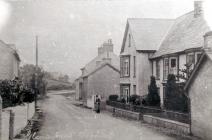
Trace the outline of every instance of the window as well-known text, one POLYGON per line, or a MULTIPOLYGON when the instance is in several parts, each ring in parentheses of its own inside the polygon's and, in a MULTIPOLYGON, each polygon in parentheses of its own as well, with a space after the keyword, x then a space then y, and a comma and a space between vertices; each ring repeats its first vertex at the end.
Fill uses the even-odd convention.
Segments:
POLYGON ((178 73, 178 57, 171 57, 169 58, 164 58, 164 65, 163 69, 164 73, 163 79, 166 80, 168 76, 168 74, 172 74, 177 75, 178 73))
POLYGON ((160 61, 158 59, 156 62, 156 79, 160 79, 160 61))
POLYGON ((188 54, 187 55, 187 64, 194 64, 195 60, 195 58, 194 53, 190 53, 188 54))
POLYGON ((128 40, 129 42, 128 47, 131 47, 131 35, 129 33, 128 40))
POLYGON ((177 71, 178 73, 177 69, 178 67, 177 62, 177 58, 175 57, 174 57, 170 58, 169 62, 170 60, 169 74, 172 74, 177 75, 177 71))
POLYGON ((166 58, 164 60, 164 80, 166 80, 168 76, 169 72, 169 60, 170 59, 166 58))
POLYGON ((197 52, 196 54, 195 52, 195 64, 198 62, 202 54, 201 52, 197 52))
POLYGON ((122 56, 120 60, 121 60, 121 77, 126 77, 130 76, 130 57, 128 56, 122 56))
POLYGON ((136 56, 132 57, 134 58, 134 62, 133 60, 134 66, 134 77, 136 77, 136 56))

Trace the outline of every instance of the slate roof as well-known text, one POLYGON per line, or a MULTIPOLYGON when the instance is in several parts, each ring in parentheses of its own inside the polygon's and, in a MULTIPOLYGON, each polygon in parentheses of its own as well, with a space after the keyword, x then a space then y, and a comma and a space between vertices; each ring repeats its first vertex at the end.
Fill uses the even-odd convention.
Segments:
POLYGON ((167 33, 174 21, 173 19, 160 19, 142 18, 129 18, 127 21, 126 30, 125 28, 125 33, 122 46, 121 53, 124 51, 125 42, 127 34, 127 31, 130 30, 132 38, 135 44, 136 50, 158 50, 160 44, 163 39, 167 33))
POLYGON ((108 52, 108 55, 107 52, 102 53, 104 54, 99 55, 92 60, 83 67, 84 70, 85 68, 85 72, 83 76, 82 74, 82 77, 86 76, 90 73, 96 69, 97 69, 96 62, 97 61, 102 61, 99 63, 101 63, 100 65, 104 63, 102 60, 105 58, 111 58, 111 65, 115 68, 119 70, 120 68, 120 61, 119 56, 118 56, 112 52, 108 52))
POLYGON ((108 63, 104 63, 99 66, 95 68, 97 69, 95 69, 89 73, 85 76, 83 77, 87 77, 91 75, 100 70, 106 66, 108 66, 113 69, 113 70, 118 72, 119 73, 120 72, 119 69, 118 69, 112 65, 108 63))
POLYGON ((193 11, 186 14, 175 19, 175 22, 167 35, 161 44, 159 50, 154 54, 152 58, 154 58, 162 56, 168 54, 170 54, 183 51, 192 48, 198 48, 203 46, 204 39, 203 37, 206 32, 210 31, 210 29, 205 20, 203 16, 200 16, 195 18, 194 16, 194 12, 193 11))

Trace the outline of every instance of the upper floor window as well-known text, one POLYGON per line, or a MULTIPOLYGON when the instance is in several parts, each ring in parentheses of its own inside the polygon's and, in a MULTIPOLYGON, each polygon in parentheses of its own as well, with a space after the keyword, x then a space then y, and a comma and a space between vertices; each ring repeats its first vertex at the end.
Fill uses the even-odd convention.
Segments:
POLYGON ((195 62, 196 64, 199 60, 202 54, 202 52, 196 52, 195 55, 195 62))
POLYGON ((133 57, 134 59, 133 63, 134 67, 134 77, 136 77, 136 56, 133 57))
POLYGON ((187 55, 187 64, 194 64, 195 62, 195 57, 194 53, 190 53, 188 54, 187 55))
POLYGON ((164 60, 164 68, 163 66, 164 74, 164 80, 167 79, 169 72, 169 60, 170 59, 166 58, 164 60))
POLYGON ((121 77, 125 77, 130 76, 130 57, 128 56, 122 56, 120 60, 122 62, 120 64, 121 68, 120 69, 121 73, 121 77))
POLYGON ((129 42, 128 47, 131 47, 131 35, 129 33, 128 38, 128 42, 129 40, 128 44, 129 42))
POLYGON ((156 62, 156 79, 160 79, 160 61, 158 59, 156 62))
POLYGON ((178 58, 176 57, 171 57, 169 58, 164 58, 164 68, 163 66, 164 73, 164 77, 163 75, 165 81, 170 73, 171 74, 177 75, 178 73, 178 58))
POLYGON ((177 59, 176 57, 171 57, 169 61, 170 61, 169 74, 172 74, 177 75, 177 71, 178 73, 177 68, 178 68, 177 59))

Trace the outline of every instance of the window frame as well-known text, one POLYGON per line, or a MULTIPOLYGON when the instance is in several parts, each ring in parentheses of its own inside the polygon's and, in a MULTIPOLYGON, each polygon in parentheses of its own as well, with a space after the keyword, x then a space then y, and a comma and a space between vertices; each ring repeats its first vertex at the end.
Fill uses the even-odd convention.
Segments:
POLYGON ((169 73, 169 58, 164 58, 163 61, 163 80, 167 80, 168 75, 169 73), (166 65, 165 61, 167 60, 167 66, 164 65, 166 65), (167 70, 164 68, 168 68, 167 70), (166 74, 167 72, 167 76, 166 74))
POLYGON ((132 37, 131 39, 131 34, 128 34, 128 46, 130 49, 131 45, 131 41, 132 37))
MULTIPOLYGON (((163 80, 165 80, 166 81, 169 74, 174 74, 175 76, 179 75, 179 56, 177 55, 178 56, 173 55, 175 56, 164 57, 163 60, 163 80), (171 68, 170 70, 171 66, 171 60, 174 59, 176 60, 176 64, 175 69, 176 69, 176 73, 170 73, 171 68), (168 63, 167 64, 166 68, 168 68, 168 70, 165 69, 165 63, 166 59, 168 63), (167 71, 167 76, 166 74, 167 71)), ((176 80, 179 80, 178 76, 177 78, 176 76, 176 80)))
POLYGON ((133 56, 133 67, 134 71, 132 72, 134 72, 133 76, 135 79, 136 75, 136 56, 133 56))
POLYGON ((202 52, 196 52, 195 55, 195 63, 196 65, 199 60, 202 54, 202 52), (199 57, 198 59, 198 55, 200 55, 199 57))
POLYGON ((160 80, 160 60, 156 60, 155 63, 155 74, 156 80, 160 80))
POLYGON ((120 57, 120 77, 122 78, 126 77, 130 77, 130 55, 124 55, 120 57), (128 74, 125 74, 125 68, 126 70, 125 64, 125 60, 128 60, 128 74))

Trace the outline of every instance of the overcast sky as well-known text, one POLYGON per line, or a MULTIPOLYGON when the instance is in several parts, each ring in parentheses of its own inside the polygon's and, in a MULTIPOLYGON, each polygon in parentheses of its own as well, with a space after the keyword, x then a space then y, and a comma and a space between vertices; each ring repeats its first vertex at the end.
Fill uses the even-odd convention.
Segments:
POLYGON ((73 77, 76 77, 80 75, 80 68, 84 66, 88 62, 97 55, 97 48, 102 43, 109 38, 112 38, 114 43, 115 53, 119 54, 120 50, 127 18, 174 18, 192 10, 193 10, 193 0, 8 0, 6 1, 0 0, 1 17, 0 26, 0 38, 7 43, 14 43, 19 52, 23 64, 28 63, 34 63, 35 59, 34 57, 35 35, 39 35, 39 64, 49 71, 56 71, 68 74, 73 77))

